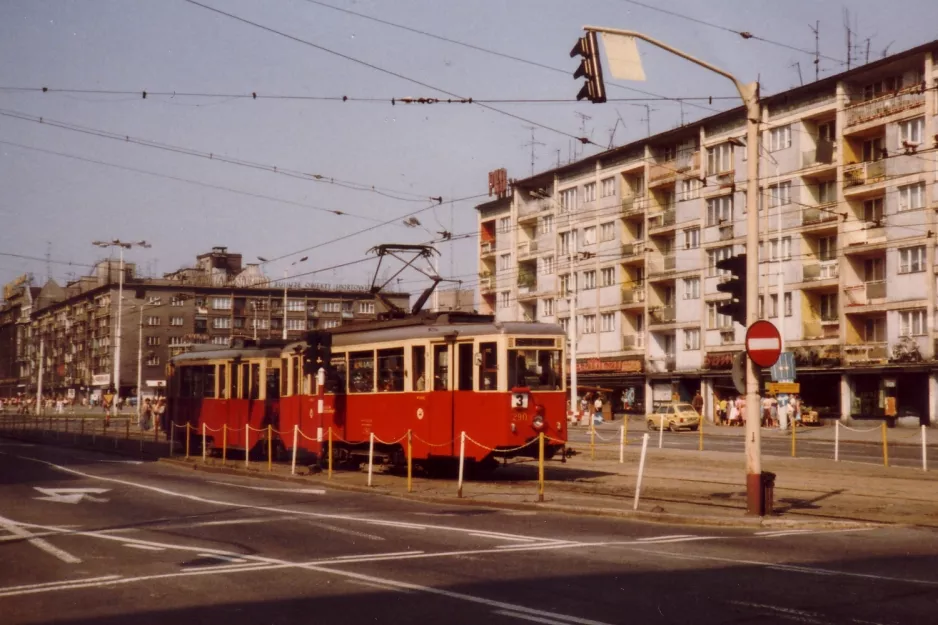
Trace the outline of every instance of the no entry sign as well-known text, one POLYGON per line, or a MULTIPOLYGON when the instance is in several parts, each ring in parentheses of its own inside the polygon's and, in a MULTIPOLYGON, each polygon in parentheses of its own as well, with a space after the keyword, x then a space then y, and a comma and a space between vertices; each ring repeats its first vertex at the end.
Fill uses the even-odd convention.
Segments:
POLYGON ((763 320, 759 320, 752 324, 747 330, 745 343, 747 355, 757 365, 764 368, 773 366, 778 359, 782 349, 780 333, 777 328, 770 322, 763 320))

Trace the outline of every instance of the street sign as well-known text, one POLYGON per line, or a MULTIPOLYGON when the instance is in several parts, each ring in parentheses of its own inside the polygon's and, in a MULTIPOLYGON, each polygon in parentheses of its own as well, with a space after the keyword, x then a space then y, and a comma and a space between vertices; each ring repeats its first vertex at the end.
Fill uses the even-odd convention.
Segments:
POLYGON ((796 394, 800 393, 800 384, 792 382, 771 382, 766 384, 766 392, 769 394, 796 394))
POLYGON ((747 356, 757 365, 764 368, 769 367, 776 363, 781 352, 781 338, 778 330, 771 322, 760 320, 752 324, 747 330, 745 343, 747 356))
POLYGON ((781 353, 777 362, 771 368, 770 373, 772 381, 777 382, 793 382, 796 378, 796 369, 794 359, 794 353, 785 351, 781 353))
POLYGON ((736 389, 741 395, 746 393, 745 375, 746 357, 744 352, 737 352, 733 357, 733 363, 731 373, 733 382, 736 389))

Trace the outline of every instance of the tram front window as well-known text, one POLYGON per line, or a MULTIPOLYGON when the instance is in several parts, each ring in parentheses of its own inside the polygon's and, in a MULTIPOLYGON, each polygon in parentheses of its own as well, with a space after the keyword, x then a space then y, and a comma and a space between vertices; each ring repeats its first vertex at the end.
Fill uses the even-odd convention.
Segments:
POLYGON ((562 386, 563 375, 562 362, 562 354, 560 350, 544 349, 509 349, 508 354, 509 385, 516 387, 527 387, 533 390, 560 390, 562 386))
POLYGON ((404 390, 404 373, 403 369, 404 355, 404 348, 393 348, 391 349, 378 350, 379 392, 400 392, 404 390))
POLYGON ((369 393, 374 392, 374 352, 369 351, 365 352, 353 352, 349 354, 349 393, 369 393))

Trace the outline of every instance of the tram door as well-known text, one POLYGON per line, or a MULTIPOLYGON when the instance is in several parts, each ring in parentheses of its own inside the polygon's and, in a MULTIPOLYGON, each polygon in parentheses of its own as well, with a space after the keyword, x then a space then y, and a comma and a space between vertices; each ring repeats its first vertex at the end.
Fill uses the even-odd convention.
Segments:
POLYGON ((454 377, 455 385, 452 408, 452 425, 450 438, 454 440, 454 445, 451 453, 455 453, 459 450, 455 440, 460 434, 456 430, 456 423, 465 423, 472 413, 475 402, 475 395, 473 391, 474 357, 474 341, 457 343, 455 356, 456 364, 454 377))
POLYGON ((267 367, 266 391, 264 401, 264 415, 262 423, 262 427, 266 427, 269 423, 275 430, 279 430, 280 424, 280 418, 281 373, 281 369, 267 367))

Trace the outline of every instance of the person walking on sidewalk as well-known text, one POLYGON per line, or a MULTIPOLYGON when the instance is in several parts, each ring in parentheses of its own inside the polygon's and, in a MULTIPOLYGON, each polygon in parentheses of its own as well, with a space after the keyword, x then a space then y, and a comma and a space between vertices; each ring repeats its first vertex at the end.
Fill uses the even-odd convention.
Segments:
POLYGON ((602 413, 603 401, 601 396, 597 392, 596 398, 594 402, 594 409, 593 424, 603 424, 603 417, 602 413))
POLYGON ((692 400, 692 405, 695 410, 699 415, 702 414, 702 410, 704 402, 703 398, 699 390, 698 390, 692 400))

